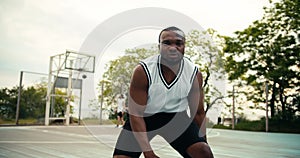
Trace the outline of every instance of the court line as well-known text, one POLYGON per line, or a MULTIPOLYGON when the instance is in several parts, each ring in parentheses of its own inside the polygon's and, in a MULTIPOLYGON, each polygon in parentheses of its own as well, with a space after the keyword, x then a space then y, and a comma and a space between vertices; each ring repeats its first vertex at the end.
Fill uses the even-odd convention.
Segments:
MULTIPOLYGON (((216 156, 216 155, 220 155, 221 158, 222 156, 228 156, 228 157, 237 157, 237 158, 240 158, 240 156, 237 156, 238 155, 226 154, 225 153, 223 154, 223 153, 216 153, 216 152, 213 152, 214 156, 216 156)), ((219 156, 218 156, 219 157, 219 156)))
POLYGON ((216 137, 220 136, 220 132, 214 132, 217 134, 212 135, 208 134, 207 137, 210 138, 216 137))
POLYGON ((75 144, 73 143, 80 144, 97 144, 95 143, 99 144, 99 142, 95 140, 96 141, 0 141, 0 144, 75 144))

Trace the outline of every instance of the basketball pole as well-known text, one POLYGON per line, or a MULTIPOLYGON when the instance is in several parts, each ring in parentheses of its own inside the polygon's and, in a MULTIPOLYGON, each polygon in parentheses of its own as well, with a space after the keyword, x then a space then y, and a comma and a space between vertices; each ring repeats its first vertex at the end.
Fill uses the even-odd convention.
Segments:
POLYGON ((23 73, 23 71, 21 71, 20 74, 20 80, 19 84, 18 97, 17 101, 16 114, 16 118, 15 122, 16 120, 16 125, 20 124, 19 123, 19 111, 20 107, 19 109, 20 105, 20 101, 22 88, 23 73))
POLYGON ((51 83, 52 72, 52 68, 53 56, 51 56, 50 59, 49 67, 48 82, 47 92, 46 101, 45 117, 45 125, 48 126, 49 124, 49 117, 50 109, 51 93, 52 89, 50 88, 52 88, 51 83))
MULTIPOLYGON (((66 117, 65 115, 66 119, 66 125, 69 126, 70 120, 70 111, 72 92, 72 71, 70 68, 69 72, 68 85, 68 91, 67 89, 68 97, 68 101, 66 111, 66 117)), ((72 59, 70 62, 70 67, 72 67, 73 61, 72 59)))
POLYGON ((103 98, 104 92, 103 94, 104 88, 104 80, 100 81, 102 82, 101 85, 101 97, 100 110, 100 124, 101 126, 103 122, 102 121, 102 112, 103 102, 103 98))
MULTIPOLYGON (((81 111, 82 97, 82 85, 80 88, 80 97, 79 108, 78 121, 78 125, 80 125, 81 119, 81 111)), ((81 81, 83 82, 83 80, 81 81)), ((83 83, 81 84, 83 85, 83 83)))
POLYGON ((268 132, 269 128, 268 130, 269 125, 267 124, 269 124, 268 115, 268 82, 266 82, 266 88, 265 86, 266 96, 266 103, 265 101, 266 107, 266 126, 265 129, 266 127, 266 132, 268 132))
POLYGON ((233 85, 232 95, 233 93, 232 100, 232 129, 236 128, 235 127, 235 85, 233 85))

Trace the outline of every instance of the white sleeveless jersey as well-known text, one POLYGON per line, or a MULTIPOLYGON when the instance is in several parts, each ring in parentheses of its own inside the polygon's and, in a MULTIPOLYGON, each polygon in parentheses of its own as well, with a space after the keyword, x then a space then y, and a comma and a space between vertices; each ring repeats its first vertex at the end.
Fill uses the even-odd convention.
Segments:
POLYGON ((117 101, 117 106, 118 104, 117 111, 118 112, 123 112, 124 111, 125 99, 123 98, 118 98, 117 101))
POLYGON ((196 66, 188 59, 185 56, 181 61, 180 68, 178 74, 174 80, 169 84, 165 80, 162 74, 161 66, 160 63, 161 57, 159 54, 148 58, 140 62, 147 76, 148 81, 149 85, 148 90, 148 96, 147 105, 144 113, 152 114, 160 112, 165 112, 169 113, 185 111, 188 107, 188 98, 187 98, 198 70, 196 66))

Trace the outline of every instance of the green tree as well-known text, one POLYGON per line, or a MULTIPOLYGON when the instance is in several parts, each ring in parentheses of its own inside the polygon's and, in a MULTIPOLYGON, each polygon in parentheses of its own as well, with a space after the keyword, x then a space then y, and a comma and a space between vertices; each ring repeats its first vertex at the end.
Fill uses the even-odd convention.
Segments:
POLYGON ((157 53, 157 47, 153 46, 149 46, 151 47, 147 49, 145 48, 141 48, 129 49, 125 50, 125 55, 118 58, 109 62, 106 66, 107 66, 107 70, 104 74, 103 76, 103 80, 99 82, 98 87, 99 93, 100 91, 99 102, 102 96, 101 95, 103 94, 104 102, 105 102, 109 105, 112 105, 115 101, 115 97, 119 94, 124 93, 122 94, 127 94, 128 92, 127 91, 129 87, 131 75, 132 75, 134 67, 137 66, 137 65, 139 61, 157 53), (103 93, 101 91, 102 84, 104 84, 103 87, 104 85, 103 93))
POLYGON ((45 108, 46 100, 45 102, 46 91, 45 87, 29 86, 31 87, 28 87, 24 90, 21 91, 20 109, 19 114, 19 118, 40 118, 44 117, 45 112, 45 108))
POLYGON ((9 119, 14 119, 16 114, 16 107, 18 92, 18 87, 13 87, 12 89, 4 88, 0 89, 0 119, 6 120, 9 119))
MULTIPOLYGON (((56 88, 55 91, 55 95, 57 95, 54 99, 52 105, 53 106, 52 110, 51 114, 52 112, 53 117, 59 116, 64 117, 66 111, 66 107, 68 102, 67 103, 67 99, 66 97, 62 97, 60 96, 65 96, 68 94, 60 89, 56 88)), ((70 113, 72 113, 72 105, 70 108, 70 113)), ((70 99, 73 100, 73 97, 70 99)))
POLYGON ((298 0, 282 0, 272 4, 271 8, 265 8, 265 14, 261 20, 254 21, 252 25, 242 31, 235 32, 236 37, 225 37, 226 45, 224 49, 226 53, 226 71, 228 74, 228 79, 233 82, 237 81, 237 80, 247 85, 251 88, 251 93, 247 93, 247 98, 255 103, 255 108, 259 108, 259 103, 265 102, 264 87, 266 81, 269 85, 269 92, 272 98, 268 100, 271 110, 271 116, 274 117, 277 113, 281 119, 290 120, 299 112, 299 106, 294 102, 298 103, 300 86, 299 82, 300 52, 299 40, 300 22, 300 5, 298 0))
POLYGON ((203 89, 205 93, 205 99, 204 101, 206 106, 205 111, 206 112, 215 104, 220 103, 225 96, 221 89, 225 90, 225 86, 223 87, 216 87, 216 81, 224 81, 223 85, 225 85, 224 65, 224 61, 223 57, 224 55, 222 50, 224 43, 223 37, 218 34, 216 30, 209 29, 205 31, 194 30, 187 34, 186 43, 186 51, 185 56, 189 57, 198 67, 202 73, 204 77, 203 89))
MULTIPOLYGON (((43 118, 45 115, 46 94, 47 92, 46 83, 37 83, 36 85, 30 86, 26 88, 22 87, 21 90, 19 109, 19 118, 21 119, 36 118, 34 119, 43 118)), ((6 88, 4 88, 0 89, 0 119, 6 120, 10 120, 15 119, 16 115, 16 107, 18 96, 19 87, 14 87, 10 89, 6 88)), ((66 102, 65 98, 61 97, 57 97, 54 99, 55 105, 53 109, 53 115, 58 114, 63 114, 65 110, 66 106, 66 102)), ((62 95, 66 95, 66 93, 58 89, 57 91, 56 89, 56 94, 62 95)), ((71 112, 72 114, 72 110, 71 108, 71 112)))

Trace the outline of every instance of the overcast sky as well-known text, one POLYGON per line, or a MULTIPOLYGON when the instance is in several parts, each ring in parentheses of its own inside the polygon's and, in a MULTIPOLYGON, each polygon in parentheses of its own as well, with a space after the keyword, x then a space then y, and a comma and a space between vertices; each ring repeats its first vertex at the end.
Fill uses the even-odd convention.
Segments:
MULTIPOLYGON (((64 53, 66 49, 75 50, 79 50, 82 44, 92 30, 104 21, 117 14, 126 11, 138 8, 147 7, 156 7, 170 9, 180 13, 184 14, 199 23, 204 29, 213 28, 223 35, 232 35, 234 31, 242 30, 249 26, 253 21, 258 20, 264 15, 263 7, 268 5, 268 0, 185 0, 183 1, 175 0, 96 0, 0 0, 0 73, 1 75, 0 88, 14 86, 18 85, 20 71, 28 71, 44 73, 48 73, 50 56, 64 53)), ((133 47, 130 45, 121 47, 128 48, 133 47)), ((147 35, 140 38, 147 39, 147 35)), ((153 40, 153 36, 148 39, 153 40)), ((155 34, 155 40, 158 35, 155 34)), ((110 46, 113 48, 116 44, 110 46)))

